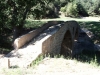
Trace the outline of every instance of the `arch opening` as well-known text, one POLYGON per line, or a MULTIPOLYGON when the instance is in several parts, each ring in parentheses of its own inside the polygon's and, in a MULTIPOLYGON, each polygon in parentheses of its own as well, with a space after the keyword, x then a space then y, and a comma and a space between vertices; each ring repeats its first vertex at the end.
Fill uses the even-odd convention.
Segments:
POLYGON ((72 45, 73 41, 72 43, 72 37, 70 31, 69 30, 65 33, 61 46, 61 50, 60 54, 66 56, 72 56, 72 45))

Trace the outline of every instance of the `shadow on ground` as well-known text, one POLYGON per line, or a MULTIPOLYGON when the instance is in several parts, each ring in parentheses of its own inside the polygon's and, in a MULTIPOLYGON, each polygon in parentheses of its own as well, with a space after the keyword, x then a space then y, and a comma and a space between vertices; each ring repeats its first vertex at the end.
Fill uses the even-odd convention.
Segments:
POLYGON ((85 63, 85 62, 89 63, 94 62, 98 64, 99 66, 100 64, 100 52, 99 51, 93 52, 88 52, 90 51, 86 52, 88 51, 83 51, 82 53, 75 56, 74 58, 77 59, 77 60, 85 63))
POLYGON ((91 21, 85 22, 86 21, 82 22, 78 22, 81 27, 81 28, 85 28, 92 32, 93 32, 94 36, 95 34, 94 40, 93 38, 94 43, 100 43, 100 22, 91 21))
MULTIPOLYGON (((83 28, 90 30, 89 31, 93 33, 93 38, 90 38, 90 41, 91 39, 93 43, 95 47, 98 45, 95 44, 99 44, 98 47, 99 47, 99 48, 94 48, 96 49, 94 50, 93 51, 91 46, 94 46, 92 45, 90 45, 86 46, 85 50, 81 50, 83 51, 79 54, 75 55, 75 57, 73 57, 79 61, 84 62, 90 62, 88 63, 92 62, 96 62, 99 66, 100 65, 100 47, 99 46, 100 44, 100 22, 92 22, 94 21, 90 22, 91 21, 87 22, 78 22, 82 29, 83 28), (90 50, 86 50, 90 47, 91 47, 90 50)), ((84 43, 85 45, 88 43, 84 43)), ((84 38, 84 36, 82 37, 84 38)), ((84 41, 85 41, 86 40, 84 40, 84 41)), ((81 46, 81 48, 82 48, 82 47, 81 46)))

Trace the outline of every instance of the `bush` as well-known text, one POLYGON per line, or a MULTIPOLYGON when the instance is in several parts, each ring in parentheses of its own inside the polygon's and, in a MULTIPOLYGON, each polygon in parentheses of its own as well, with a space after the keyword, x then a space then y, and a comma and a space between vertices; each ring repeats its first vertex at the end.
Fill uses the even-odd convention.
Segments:
POLYGON ((61 7, 61 11, 64 13, 65 13, 66 16, 75 17, 82 16, 87 17, 88 16, 92 16, 99 15, 100 13, 100 0, 74 0, 73 2, 65 3, 67 4, 63 7, 61 7))
POLYGON ((68 3, 66 10, 66 16, 74 17, 78 17, 78 14, 77 5, 73 3, 68 3))
POLYGON ((81 3, 75 3, 77 4, 77 8, 78 12, 79 15, 84 17, 89 16, 88 12, 86 10, 82 5, 81 3))
POLYGON ((65 7, 61 7, 60 11, 62 12, 66 12, 66 5, 65 7))
POLYGON ((80 10, 81 14, 86 15, 89 14, 87 15, 92 15, 93 16, 97 14, 98 16, 99 14, 99 10, 100 4, 100 0, 76 0, 76 3, 80 5, 81 5, 81 7, 79 6, 78 8, 79 10, 82 6, 82 11, 81 12, 80 10), (84 12, 84 10, 85 10, 85 11, 84 12), (86 14, 86 13, 87 13, 88 14, 86 14))
POLYGON ((72 17, 78 17, 78 12, 76 3, 69 3, 64 7, 63 7, 59 10, 61 10, 61 12, 65 13, 65 16, 72 17))

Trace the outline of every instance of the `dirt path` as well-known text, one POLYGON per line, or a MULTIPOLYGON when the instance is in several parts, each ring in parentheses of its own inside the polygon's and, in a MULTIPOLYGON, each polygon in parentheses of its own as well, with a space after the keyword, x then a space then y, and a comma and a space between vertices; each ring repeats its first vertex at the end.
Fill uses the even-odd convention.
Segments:
MULTIPOLYGON (((77 18, 65 17, 61 16, 60 18, 48 19, 43 19, 39 21, 68 21, 72 20, 79 21, 91 21, 100 22, 100 17, 85 17, 77 18)), ((36 20, 28 19, 27 20, 34 21, 38 21, 40 20, 36 20)))

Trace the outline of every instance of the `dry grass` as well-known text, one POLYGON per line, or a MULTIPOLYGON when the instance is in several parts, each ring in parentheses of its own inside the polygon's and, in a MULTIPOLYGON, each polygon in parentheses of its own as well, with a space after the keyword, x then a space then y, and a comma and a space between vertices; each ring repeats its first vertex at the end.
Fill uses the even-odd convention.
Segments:
POLYGON ((37 75, 67 75, 65 74, 72 75, 99 75, 100 73, 100 67, 97 66, 95 62, 94 65, 92 61, 90 64, 86 63, 83 63, 73 59, 74 60, 62 58, 51 58, 47 57, 41 61, 39 65, 38 65, 33 68, 33 67, 27 69, 23 68, 13 69, 3 69, 0 71, 0 75, 34 75, 32 74, 37 75))

